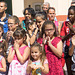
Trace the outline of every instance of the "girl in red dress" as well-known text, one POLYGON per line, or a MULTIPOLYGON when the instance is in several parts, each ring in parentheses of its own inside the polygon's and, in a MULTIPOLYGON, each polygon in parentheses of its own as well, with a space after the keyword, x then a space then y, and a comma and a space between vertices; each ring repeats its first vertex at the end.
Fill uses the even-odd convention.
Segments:
POLYGON ((46 75, 63 75, 63 71, 61 61, 62 52, 63 46, 61 38, 56 36, 56 32, 55 25, 52 21, 45 21, 43 25, 42 32, 43 38, 40 38, 37 40, 41 45, 42 43, 43 42, 46 54, 47 60, 48 58, 49 68, 49 73, 46 75))

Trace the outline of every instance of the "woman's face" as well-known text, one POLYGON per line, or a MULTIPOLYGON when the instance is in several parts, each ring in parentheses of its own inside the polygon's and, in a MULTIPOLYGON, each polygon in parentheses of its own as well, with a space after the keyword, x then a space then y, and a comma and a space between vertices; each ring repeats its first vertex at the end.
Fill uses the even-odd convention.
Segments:
POLYGON ((26 20, 30 20, 31 19, 31 15, 28 11, 27 9, 25 12, 25 18, 26 20))
POLYGON ((71 22, 74 22, 75 18, 75 11, 72 9, 71 8, 68 12, 68 17, 71 22))

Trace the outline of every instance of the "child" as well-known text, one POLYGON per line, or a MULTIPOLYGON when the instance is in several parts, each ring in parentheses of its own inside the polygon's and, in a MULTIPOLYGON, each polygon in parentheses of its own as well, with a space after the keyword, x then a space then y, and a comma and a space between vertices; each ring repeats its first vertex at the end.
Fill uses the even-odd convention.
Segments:
POLYGON ((69 55, 72 56, 72 62, 71 66, 72 74, 75 75, 75 34, 72 38, 71 45, 69 49, 69 55))
POLYGON ((9 52, 9 48, 13 45, 13 34, 15 30, 16 30, 19 25, 19 21, 20 22, 18 17, 16 16, 10 16, 8 19, 8 27, 9 29, 7 33, 6 34, 5 38, 8 43, 7 56, 9 52))
POLYGON ((44 38, 40 38, 37 40, 39 43, 43 43, 44 45, 45 50, 47 59, 48 59, 49 67, 49 73, 46 75, 63 75, 63 71, 61 62, 62 50, 63 44, 62 46, 62 41, 60 37, 56 37, 57 35, 56 34, 56 30, 55 25, 53 21, 45 21, 43 25, 42 32, 43 36, 42 37, 44 38))
POLYGON ((37 13, 35 17, 36 19, 36 23, 39 30, 40 33, 42 28, 44 21, 45 23, 46 18, 44 14, 42 13, 38 13, 38 15, 37 13))
POLYGON ((31 75, 44 75, 48 73, 49 71, 48 62, 46 58, 45 53, 42 46, 40 44, 36 43, 37 44, 34 44, 31 48, 30 60, 29 60, 27 68, 27 73, 30 74, 31 72, 31 75))
POLYGON ((6 70, 6 59, 5 61, 4 55, 6 58, 6 50, 5 52, 6 48, 5 40, 1 40, 3 41, 0 41, 0 75, 7 75, 5 74, 6 70))
POLYGON ((36 23, 33 19, 33 21, 29 21, 25 24, 27 24, 27 35, 28 33, 27 40, 29 37, 30 45, 34 45, 32 44, 36 43, 36 41, 38 37, 37 33, 38 31, 38 29, 36 25, 36 23))
POLYGON ((69 51, 70 41, 70 39, 75 33, 73 30, 73 25, 75 25, 75 6, 71 6, 70 8, 69 6, 68 13, 68 17, 69 21, 65 21, 62 26, 61 30, 60 35, 62 38, 63 43, 65 41, 66 42, 64 50, 66 51, 64 51, 65 57, 65 59, 67 67, 68 75, 71 75, 71 67, 70 69, 71 64, 71 60, 69 59, 71 59, 69 55, 68 56, 69 51))
POLYGON ((27 62, 27 60, 30 54, 30 50, 29 47, 24 44, 24 42, 26 39, 26 34, 24 29, 20 28, 16 29, 16 30, 13 35, 14 37, 14 46, 10 48, 9 52, 8 57, 7 59, 10 64, 8 75, 26 75, 26 68, 28 60, 27 62))
POLYGON ((3 29, 3 25, 1 23, 0 25, 0 41, 1 43, 2 39, 4 39, 3 29))

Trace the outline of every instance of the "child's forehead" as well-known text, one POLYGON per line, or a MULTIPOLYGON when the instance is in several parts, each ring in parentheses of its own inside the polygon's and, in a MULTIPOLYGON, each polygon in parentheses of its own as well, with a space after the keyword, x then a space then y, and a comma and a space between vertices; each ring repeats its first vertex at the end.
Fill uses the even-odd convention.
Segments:
POLYGON ((15 22, 14 18, 11 19, 10 17, 8 20, 8 22, 15 22))
POLYGON ((38 16, 37 15, 36 20, 43 20, 42 17, 43 16, 38 16))

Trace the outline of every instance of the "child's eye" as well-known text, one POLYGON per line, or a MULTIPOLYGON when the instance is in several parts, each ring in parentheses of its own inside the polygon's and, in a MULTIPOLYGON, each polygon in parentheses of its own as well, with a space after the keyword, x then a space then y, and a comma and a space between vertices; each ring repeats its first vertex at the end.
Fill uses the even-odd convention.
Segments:
POLYGON ((33 53, 32 51, 31 53, 33 53))
POLYGON ((36 51, 35 53, 37 53, 36 51))

